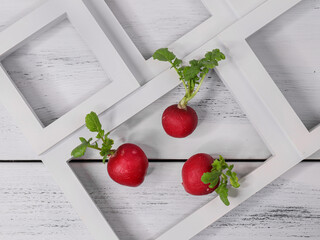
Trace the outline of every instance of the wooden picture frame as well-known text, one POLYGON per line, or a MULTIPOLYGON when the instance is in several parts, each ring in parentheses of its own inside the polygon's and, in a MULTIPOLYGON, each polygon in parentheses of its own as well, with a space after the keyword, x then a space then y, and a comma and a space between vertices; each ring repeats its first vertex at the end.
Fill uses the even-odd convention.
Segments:
MULTIPOLYGON (((312 154, 320 148, 320 128, 318 127, 309 132, 284 97, 251 49, 246 41, 249 36, 302 0, 243 0, 240 5, 238 0, 202 0, 213 16, 168 47, 185 61, 202 56, 205 52, 214 48, 219 48, 226 53, 228 61, 221 64, 216 70, 225 84, 231 91, 270 150, 272 155, 264 164, 240 180, 242 187, 238 190, 231 190, 230 206, 224 206, 217 197, 163 234, 158 239, 189 239, 244 201, 299 162, 312 154)), ((97 50, 105 45, 113 51, 117 64, 127 65, 125 73, 130 79, 130 88, 111 106, 80 105, 76 115, 69 115, 71 120, 76 117, 82 121, 85 114, 89 110, 86 106, 99 113, 102 122, 108 123, 108 130, 112 130, 179 84, 174 71, 170 69, 168 65, 156 63, 150 59, 145 61, 106 5, 103 0, 93 0, 90 5, 87 1, 67 0, 62 3, 74 4, 81 2, 81 8, 90 18, 102 36, 103 46, 95 46, 97 50)), ((95 239, 119 239, 117 237, 68 164, 71 149, 78 144, 78 136, 89 137, 90 133, 85 130, 82 123, 78 123, 71 130, 68 125, 57 127, 58 131, 68 129, 65 134, 57 136, 53 133, 53 139, 43 144, 41 134, 35 134, 41 126, 24 99, 14 87, 8 76, 2 67, 0 78, 0 100, 18 121, 27 136, 34 146, 46 166, 50 171, 92 234, 95 239)), ((0 34, 0 56, 4 57, 7 53, 14 50, 23 41, 45 26, 40 24, 30 32, 20 37, 12 47, 2 48, 1 43, 9 44, 14 28, 20 28, 26 19, 33 15, 29 15, 0 34)), ((47 23, 51 23, 65 14, 65 9, 60 9, 62 2, 49 0, 32 13, 37 13, 45 4, 49 4, 59 12, 50 20, 46 15, 47 23)), ((102 61, 108 68, 111 63, 102 57, 102 61)), ((116 71, 114 77, 121 73, 116 71)), ((74 11, 69 8, 70 14, 74 11)), ((51 137, 51 133, 45 136, 51 137)))

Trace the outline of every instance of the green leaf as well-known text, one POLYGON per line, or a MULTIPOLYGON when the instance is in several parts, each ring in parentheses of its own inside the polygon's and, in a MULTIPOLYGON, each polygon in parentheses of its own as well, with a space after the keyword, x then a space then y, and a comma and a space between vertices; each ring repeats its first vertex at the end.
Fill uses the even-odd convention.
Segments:
POLYGON ((160 48, 162 49, 158 49, 153 55, 153 59, 161 61, 166 61, 170 62, 176 58, 176 57, 174 53, 169 51, 168 48, 160 48))
POLYGON ((234 167, 233 163, 232 165, 231 165, 227 168, 232 171, 232 170, 234 167))
POLYGON ((218 67, 218 62, 216 60, 213 60, 209 61, 203 62, 203 65, 208 69, 212 69, 216 67, 217 65, 218 67))
POLYGON ((189 60, 189 65, 190 63, 191 67, 195 67, 200 68, 201 66, 200 62, 198 60, 194 60, 194 59, 190 61, 189 60))
POLYGON ((224 158, 223 158, 220 154, 219 159, 214 160, 214 162, 212 164, 212 172, 213 170, 222 171, 226 169, 229 168, 228 164, 226 163, 224 158))
POLYGON ((217 185, 220 179, 218 178, 215 179, 215 180, 210 183, 209 188, 215 188, 217 185))
POLYGON ((208 74, 209 70, 214 68, 214 67, 218 66, 218 62, 226 58, 224 55, 219 49, 215 49, 209 52, 207 52, 203 58, 199 60, 194 59, 190 61, 188 66, 182 66, 182 60, 177 58, 174 53, 168 50, 168 48, 160 48, 153 54, 153 58, 160 61, 164 61, 169 62, 176 71, 179 76, 179 78, 183 83, 186 92, 185 95, 181 101, 186 105, 198 92, 205 78, 206 74, 208 74))
POLYGON ((105 134, 105 130, 103 130, 99 119, 97 114, 93 112, 87 114, 85 120, 87 128, 92 132, 97 132, 96 138, 102 140, 102 145, 100 148, 97 141, 91 144, 92 138, 88 140, 82 137, 79 138, 81 142, 81 144, 74 149, 71 153, 72 156, 77 158, 83 156, 88 148, 92 148, 100 151, 100 154, 104 163, 108 157, 116 151, 112 149, 114 142, 114 141, 108 137, 110 133, 109 132, 105 134))
POLYGON ((106 138, 104 142, 102 144, 101 156, 109 155, 111 154, 111 150, 114 143, 114 141, 112 139, 106 138))
POLYGON ((109 138, 107 138, 105 142, 105 144, 111 147, 112 147, 113 143, 114 145, 114 140, 113 140, 109 138))
POLYGON ((226 182, 227 184, 228 179, 227 175, 223 173, 221 175, 223 182, 226 182))
POLYGON ((83 143, 87 143, 89 145, 92 140, 92 138, 91 138, 87 140, 85 138, 81 137, 78 139, 83 143))
POLYGON ((188 81, 192 80, 196 78, 200 71, 200 68, 199 67, 194 65, 195 66, 189 66, 185 67, 183 71, 183 75, 185 80, 188 81))
POLYGON ((179 67, 182 62, 183 61, 177 58, 176 57, 173 63, 173 66, 177 68, 179 67))
POLYGON ((222 171, 223 170, 222 167, 221 163, 217 158, 212 164, 212 168, 213 170, 222 171))
POLYGON ((216 66, 218 66, 218 62, 224 59, 225 59, 225 55, 222 53, 221 53, 219 49, 214 49, 214 50, 205 54, 205 59, 204 63, 207 67, 211 69, 215 67, 216 66))
POLYGON ((235 188, 239 188, 240 186, 240 184, 238 182, 238 178, 236 173, 231 171, 232 170, 228 170, 226 173, 230 178, 230 184, 235 188))
POLYGON ((223 203, 227 206, 231 205, 230 204, 229 200, 228 199, 228 191, 227 184, 223 183, 221 184, 220 184, 218 188, 215 190, 216 192, 219 196, 223 203))
POLYGON ((240 184, 238 182, 238 178, 236 173, 231 171, 235 168, 233 164, 229 166, 225 161, 225 160, 220 154, 219 159, 215 159, 213 163, 212 162, 212 167, 211 172, 207 172, 202 175, 201 180, 204 184, 210 184, 208 188, 214 188, 219 182, 219 186, 215 189, 216 192, 220 197, 224 204, 228 206, 230 204, 228 198, 228 181, 230 178, 230 182, 233 187, 236 188, 240 187, 240 184))
POLYGON ((96 138, 101 139, 104 137, 105 133, 105 131, 104 130, 100 130, 97 135, 96 138))
POLYGON ((85 120, 87 128, 92 132, 97 132, 101 131, 101 127, 102 127, 98 117, 96 113, 94 112, 92 112, 86 116, 85 120))
POLYGON ((205 55, 205 59, 209 61, 211 61, 213 58, 213 53, 211 52, 207 52, 205 55))
POLYGON ((204 184, 208 184, 213 182, 214 181, 219 180, 219 178, 221 174, 221 172, 215 171, 211 172, 207 172, 202 175, 201 180, 204 184))
POLYGON ((74 158, 78 158, 84 156, 85 153, 89 144, 86 142, 84 142, 78 146, 74 149, 73 150, 71 153, 71 154, 74 158))
POLYGON ((76 147, 71 153, 72 156, 76 158, 82 157, 85 153, 92 140, 92 138, 91 138, 88 140, 84 139, 86 138, 80 137, 79 139, 81 142, 81 144, 76 147))
POLYGON ((218 183, 220 179, 221 173, 221 172, 214 170, 213 171, 205 173, 202 175, 201 180, 204 184, 209 184, 210 182, 209 188, 214 188, 218 183))

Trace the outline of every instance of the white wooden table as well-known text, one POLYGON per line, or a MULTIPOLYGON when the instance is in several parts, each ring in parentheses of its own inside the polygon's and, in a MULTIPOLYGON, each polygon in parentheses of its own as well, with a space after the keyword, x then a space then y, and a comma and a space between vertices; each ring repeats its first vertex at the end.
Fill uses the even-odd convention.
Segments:
MULTIPOLYGON (((89 234, 46 170, 40 162, 7 162, 3 160, 34 160, 38 158, 4 108, 0 105, 0 164, 0 239, 12 240, 23 239, 91 239, 89 234)), ((5 67, 42 121, 48 125, 105 84, 107 78, 94 57, 69 23, 66 21, 20 49, 3 61, 5 67)), ((214 196, 196 197, 187 195, 182 189, 180 175, 182 162, 156 162, 151 164, 151 169, 144 185, 140 188, 130 189, 115 185, 107 176, 105 166, 100 163, 78 162, 71 165, 121 239, 151 239, 208 201, 214 196)), ((320 239, 320 207, 319 162, 308 162, 300 164, 216 223, 193 239, 320 239)), ((320 47, 320 0, 305 0, 291 10, 251 37, 249 42, 266 68, 305 124, 310 128, 320 123, 320 47)), ((166 46, 208 18, 209 14, 199 1, 190 0, 162 1, 136 0, 105 0, 136 45, 147 59, 157 48, 166 46)), ((220 133, 225 133, 223 139, 214 139, 208 143, 229 159, 266 159, 270 153, 252 127, 231 95, 215 74, 211 73, 201 91, 192 104, 197 110, 201 124, 200 131, 213 124, 220 133)), ((134 117, 118 130, 119 134, 131 131, 125 140, 137 143, 143 147, 149 157, 160 159, 167 158, 182 159, 201 150, 205 146, 184 147, 178 144, 180 152, 175 154, 169 147, 173 142, 150 141, 147 146, 144 139, 139 138, 139 131, 146 131, 144 127, 158 121, 164 108, 182 98, 183 88, 177 88, 134 117)), ((34 6, 40 0, 0 0, 0 31, 34 6)), ((244 175, 260 164, 256 162, 237 162, 238 171, 244 175)), ((96 159, 97 155, 89 153, 86 159, 96 159)), ((162 132, 160 124, 155 131, 162 132)), ((320 152, 311 158, 320 158, 320 152)))

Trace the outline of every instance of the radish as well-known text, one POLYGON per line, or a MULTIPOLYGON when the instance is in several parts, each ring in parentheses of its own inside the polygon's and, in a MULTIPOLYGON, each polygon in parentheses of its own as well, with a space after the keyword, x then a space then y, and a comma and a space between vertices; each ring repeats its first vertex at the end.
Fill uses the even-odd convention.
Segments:
POLYGON ((172 105, 165 110, 162 117, 162 125, 164 129, 167 134, 173 137, 179 138, 183 138, 189 135, 196 129, 198 121, 198 118, 196 113, 191 107, 187 106, 185 110, 180 108, 176 105, 172 105))
POLYGON ((197 125, 198 119, 196 112, 192 108, 187 106, 188 102, 197 94, 209 70, 217 66, 219 61, 224 60, 225 56, 219 49, 215 49, 205 54, 205 57, 199 60, 193 60, 189 61, 189 66, 182 66, 182 60, 176 57, 174 53, 168 50, 168 48, 160 48, 153 55, 153 59, 168 62, 171 64, 171 68, 175 69, 186 91, 185 95, 177 105, 168 107, 164 112, 162 116, 162 124, 166 133, 172 137, 181 138, 188 136, 194 131, 197 125))
POLYGON ((193 195, 204 195, 212 193, 214 190, 220 197, 220 198, 225 205, 230 205, 228 198, 228 190, 227 186, 229 177, 231 185, 235 188, 239 188, 238 178, 236 173, 232 171, 234 166, 235 165, 228 165, 222 156, 215 160, 209 155, 204 153, 200 153, 193 156, 186 161, 182 169, 182 175, 183 185, 186 191, 187 192, 193 195))
POLYGON ((98 150, 103 158, 103 163, 105 163, 107 158, 109 160, 107 170, 111 178, 116 182, 120 184, 132 187, 136 187, 143 183, 148 167, 148 159, 142 149, 136 145, 128 143, 122 145, 116 150, 112 149, 114 141, 108 137, 110 133, 106 133, 102 130, 102 126, 96 113, 92 112, 87 115, 85 120, 87 128, 92 132, 98 133, 96 137, 97 139, 102 140, 102 146, 100 147, 97 142, 91 143, 92 138, 87 140, 81 136, 80 138, 81 144, 74 149, 71 154, 73 157, 78 158, 83 156, 88 148, 90 148, 98 150))
POLYGON ((142 183, 147 172, 148 166, 148 160, 145 154, 139 146, 133 144, 127 143, 120 146, 113 155, 111 155, 108 162, 107 169, 110 177, 116 182, 123 185, 134 187, 138 186, 142 183))
POLYGON ((207 172, 211 171, 212 166, 211 166, 214 160, 210 155, 202 153, 200 153, 193 156, 187 160, 182 169, 182 177, 183 183, 182 183, 186 191, 187 192, 193 195, 205 195, 213 192, 218 185, 219 183, 215 184, 217 185, 212 188, 209 188, 210 183, 208 184, 204 184, 201 180, 202 175, 207 172))

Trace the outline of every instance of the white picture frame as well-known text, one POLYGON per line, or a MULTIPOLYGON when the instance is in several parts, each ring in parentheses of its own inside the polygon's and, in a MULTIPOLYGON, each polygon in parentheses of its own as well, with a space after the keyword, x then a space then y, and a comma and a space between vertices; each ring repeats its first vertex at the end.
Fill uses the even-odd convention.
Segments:
MULTIPOLYGON (((270 150, 272 155, 264 164, 240 180, 241 190, 231 190, 230 206, 224 206, 217 197, 156 239, 169 239, 189 239, 244 201, 299 162, 312 154, 320 148, 320 127, 308 131, 275 84, 245 40, 255 32, 301 1, 302 0, 243 0, 240 5, 238 0, 202 0, 213 16, 180 39, 168 47, 173 50, 185 61, 201 56, 207 51, 215 48, 219 48, 226 53, 228 61, 221 64, 216 70, 225 84, 231 91, 270 150)), ((95 21, 101 26, 108 23, 99 11, 105 11, 107 17, 112 24, 113 40, 105 39, 109 44, 120 36, 122 40, 113 46, 126 62, 128 68, 138 80, 132 80, 140 85, 128 95, 110 107, 106 107, 99 112, 102 123, 108 123, 108 131, 113 129, 179 84, 174 71, 170 70, 168 65, 156 63, 151 60, 144 60, 131 41, 120 26, 103 1, 95 0, 94 7, 101 6, 95 10, 96 17, 95 21), (136 56, 138 61, 133 61, 136 56)), ((78 144, 78 136, 90 137, 89 133, 82 127, 83 123, 77 130, 70 131, 59 140, 50 142, 46 147, 40 147, 35 140, 35 147, 39 150, 41 158, 87 226, 95 239, 119 239, 117 237, 68 164, 71 149, 78 144)), ((23 118, 19 122, 23 129, 29 126, 30 130, 24 131, 31 140, 34 136, 31 129, 36 128, 35 120, 25 123, 26 119, 31 120, 31 111, 23 98, 8 80, 8 76, 1 74, 0 79, 0 99, 16 119, 23 118), (19 114, 15 113, 14 108, 21 110, 19 114)), ((0 33, 0 43, 6 32, 0 33)))
POLYGON ((110 78, 111 82, 85 101, 62 116, 45 128, 16 86, 2 65, 0 65, 0 96, 11 115, 18 121, 20 127, 35 150, 37 154, 41 154, 47 150, 52 146, 79 128, 83 125, 83 115, 91 111, 101 113, 132 92, 140 86, 140 85, 124 62, 120 55, 113 46, 111 42, 83 1, 70 0, 66 1, 60 0, 49 0, 40 4, 37 8, 21 19, 0 33, 0 60, 2 60, 24 44, 30 39, 39 35, 44 31, 61 21, 67 18, 87 44, 99 61, 102 67, 110 78))

